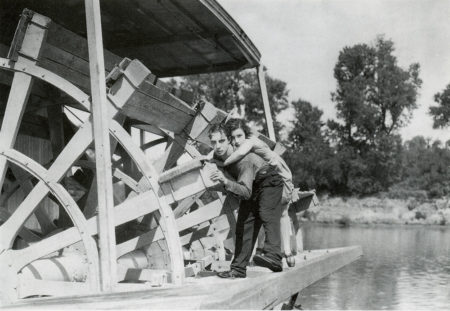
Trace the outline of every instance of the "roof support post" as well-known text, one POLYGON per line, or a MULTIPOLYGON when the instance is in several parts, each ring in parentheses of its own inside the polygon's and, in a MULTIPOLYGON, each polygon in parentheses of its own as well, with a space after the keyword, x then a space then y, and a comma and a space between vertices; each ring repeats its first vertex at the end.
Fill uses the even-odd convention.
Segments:
POLYGON ((271 113, 268 95, 265 78, 265 74, 264 71, 263 66, 260 62, 260 64, 257 68, 257 71, 258 79, 260 87, 262 99, 264 107, 265 117, 268 131, 269 137, 272 141, 276 142, 276 140, 271 113))
POLYGON ((105 79, 105 73, 100 8, 99 0, 85 0, 86 18, 90 73, 92 108, 94 138, 95 144, 96 174, 98 197, 98 220, 100 255, 100 290, 104 292, 108 292, 112 291, 116 283, 117 276, 116 247, 114 219, 114 211, 111 162, 110 142, 109 133, 109 122, 107 108, 107 101, 105 79))

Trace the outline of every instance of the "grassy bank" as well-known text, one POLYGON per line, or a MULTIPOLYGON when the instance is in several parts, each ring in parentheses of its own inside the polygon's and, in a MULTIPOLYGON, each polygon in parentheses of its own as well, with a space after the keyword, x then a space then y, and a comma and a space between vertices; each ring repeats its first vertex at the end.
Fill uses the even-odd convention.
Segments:
POLYGON ((416 199, 412 198, 406 200, 385 198, 370 197, 364 198, 351 198, 329 197, 326 196, 319 198, 320 204, 317 206, 311 206, 309 210, 302 216, 308 220, 326 223, 336 223, 345 225, 349 225, 353 223, 364 224, 420 224, 443 225, 450 225, 450 198, 446 198, 429 201, 421 202, 416 199))

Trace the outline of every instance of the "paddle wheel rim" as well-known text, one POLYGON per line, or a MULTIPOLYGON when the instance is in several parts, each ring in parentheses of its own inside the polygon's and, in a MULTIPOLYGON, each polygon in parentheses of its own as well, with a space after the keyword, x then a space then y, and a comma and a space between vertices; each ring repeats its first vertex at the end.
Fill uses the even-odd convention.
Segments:
MULTIPOLYGON (((184 278, 184 266, 179 235, 175 225, 175 218, 170 207, 159 194, 158 174, 139 147, 135 148, 131 136, 113 119, 111 123, 114 129, 110 129, 110 133, 124 148, 127 153, 135 162, 149 186, 148 190, 152 191, 157 199, 158 210, 161 215, 161 225, 169 250, 169 255, 171 262, 173 283, 180 285, 184 278)), ((38 163, 25 155, 13 149, 0 149, 0 156, 20 167, 43 183, 47 188, 58 200, 69 215, 80 235, 87 252, 89 263, 89 272, 88 279, 92 287, 98 289, 99 269, 99 255, 96 245, 88 228, 86 219, 76 203, 64 187, 56 180, 49 180, 44 177, 48 174, 48 170, 38 163)), ((68 95, 78 103, 87 111, 91 110, 90 97, 79 88, 70 82, 56 74, 35 64, 18 62, 5 58, 0 58, 0 69, 25 74, 55 87, 62 92, 68 95)), ((9 245, 0 250, 1 266, 11 268, 14 273, 19 272, 27 263, 14 264, 14 252, 22 250, 11 250, 9 245)), ((79 127, 78 131, 84 126, 88 126, 92 123, 88 120, 79 127)), ((126 179, 125 185, 131 181, 126 179)), ((25 219, 20 227, 24 227, 25 219)), ((14 300, 13 296, 8 298, 14 300)))

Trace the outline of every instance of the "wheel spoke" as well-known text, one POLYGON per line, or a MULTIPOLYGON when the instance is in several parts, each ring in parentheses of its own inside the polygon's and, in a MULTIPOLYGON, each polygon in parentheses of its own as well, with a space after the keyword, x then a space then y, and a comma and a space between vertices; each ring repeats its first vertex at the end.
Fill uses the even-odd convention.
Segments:
MULTIPOLYGON (((21 269, 25 265, 37 259, 63 248, 71 245, 81 240, 80 234, 74 226, 52 236, 51 236, 24 249, 18 250, 8 250, 18 260, 13 263, 17 270, 21 269)), ((155 211, 157 207, 156 207, 147 203, 157 200, 153 192, 150 191, 133 198, 115 207, 114 212, 115 225, 117 226, 139 217, 155 211)), ((87 234, 92 235, 98 234, 98 230, 97 226, 98 216, 95 216, 86 221, 87 234)))
MULTIPOLYGON (((41 230, 44 235, 56 229, 56 226, 52 222, 44 209, 38 207, 35 211, 35 215, 39 223, 41 230)), ((13 165, 11 169, 16 179, 20 181, 20 186, 22 190, 25 195, 29 194, 33 190, 33 185, 30 179, 25 178, 25 174, 22 173, 17 167, 13 165)))
MULTIPOLYGON (((33 83, 32 77, 22 73, 15 73, 12 83, 0 132, 0 146, 3 150, 12 148, 14 146, 17 135, 25 108, 33 83)), ((7 163, 6 158, 0 157, 0 189, 3 184, 7 168, 7 163)))
MULTIPOLYGON (((40 241, 41 239, 40 237, 25 227, 22 227, 19 232, 18 234, 25 242, 30 243, 40 241)), ((5 208, 0 208, 0 220, 3 224, 11 215, 11 213, 5 208)))
MULTIPOLYGON (((0 228, 1 249, 5 249, 10 248, 16 235, 23 224, 30 216, 34 211, 38 205, 47 195, 49 191, 48 187, 44 181, 40 180, 33 190, 27 195, 22 203, 18 207, 14 213, 0 228)), ((72 139, 66 146, 49 169, 44 175, 47 181, 58 182, 89 145, 92 141, 92 126, 90 121, 87 121, 77 132, 72 139)), ((6 159, 5 157, 1 157, 0 159, 6 159)))
POLYGON ((47 194, 48 190, 47 186, 43 182, 39 182, 33 190, 29 193, 11 216, 0 228, 0 237, 1 241, 0 245, 3 250, 11 248, 15 237, 20 229, 29 217, 30 217, 34 210, 47 194))
MULTIPOLYGON (((30 174, 39 179, 39 183, 30 193, 15 212, 0 228, 1 243, 9 249, 12 243, 10 239, 15 237, 17 230, 29 216, 29 211, 33 209, 42 199, 42 193, 48 193, 50 189, 51 192, 65 209, 75 226, 78 240, 82 240, 85 247, 89 263, 89 269, 91 277, 89 280, 94 288, 98 282, 98 272, 99 268, 97 247, 95 242, 89 233, 88 226, 86 221, 74 200, 62 186, 56 181, 49 179, 47 170, 39 164, 30 158, 14 150, 9 150, 4 153, 5 158, 23 169, 27 169, 30 174)), ((10 249, 0 255, 1 259, 0 262, 7 261, 9 266, 15 268, 17 272, 29 261, 37 256, 43 252, 47 252, 57 246, 58 242, 51 245, 47 245, 49 240, 45 239, 38 243, 38 248, 31 246, 22 250, 24 252, 23 256, 10 256, 14 251, 10 249), (26 251, 30 248, 35 251, 33 255, 26 251), (39 248, 43 243, 45 247, 39 248)))
POLYGON ((182 284, 184 277, 184 264, 181 245, 176 223, 172 210, 163 197, 162 192, 157 181, 158 175, 156 171, 148 162, 142 150, 134 144, 129 135, 118 123, 113 120, 111 121, 110 126, 111 133, 127 152, 134 161, 144 175, 144 179, 151 185, 153 191, 157 197, 153 202, 157 202, 157 207, 161 215, 160 227, 166 239, 170 257, 173 276, 173 282, 176 284, 182 284))
MULTIPOLYGON (((0 132, 0 144, 1 148, 8 149, 13 148, 21 122, 22 117, 33 85, 33 78, 26 74, 20 72, 16 72, 13 79, 0 132)), ((38 21, 35 20, 27 25, 20 23, 15 35, 20 39, 14 42, 9 53, 17 62, 26 66, 27 64, 34 65, 38 59, 45 39, 47 30, 46 25, 50 21, 47 17, 38 21), (18 53, 20 49, 20 56, 18 53), (21 56, 26 55, 27 57, 21 56)), ((7 167, 7 160, 0 156, 0 190, 3 184, 7 167)))

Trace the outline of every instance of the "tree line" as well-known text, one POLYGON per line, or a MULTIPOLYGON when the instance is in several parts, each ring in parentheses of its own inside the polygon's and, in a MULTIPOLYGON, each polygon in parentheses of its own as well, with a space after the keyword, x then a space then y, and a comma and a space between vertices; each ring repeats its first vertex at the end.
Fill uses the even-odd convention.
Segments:
MULTIPOLYGON (((305 189, 314 189, 338 195, 369 195, 379 193, 386 193, 396 198, 415 197, 424 199, 450 195, 450 142, 435 141, 419 136, 403 142, 398 130, 408 124, 417 105, 417 98, 422 82, 420 78, 420 64, 414 63, 407 68, 400 67, 395 54, 394 43, 379 35, 372 44, 359 44, 341 49, 334 70, 337 86, 331 97, 337 112, 336 119, 323 120, 323 111, 311 103, 301 99, 289 102, 286 82, 266 74, 266 80, 273 121, 283 111, 289 108, 295 112, 288 134, 281 138, 279 134, 287 126, 275 120, 275 132, 288 149, 284 156, 293 173, 295 185, 305 189)), ((225 111, 240 111, 255 126, 265 132, 264 112, 255 70, 187 76, 170 82, 184 88, 192 90, 198 98, 204 98, 225 111)), ((446 127, 450 122, 450 83, 445 89, 434 96, 435 104, 428 112, 433 119, 435 128, 446 127)))

